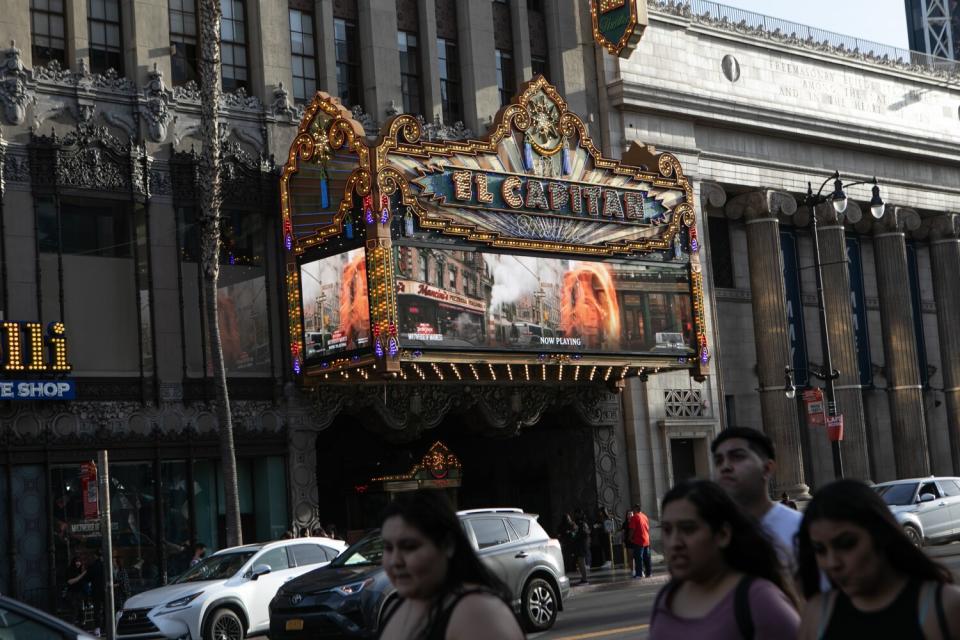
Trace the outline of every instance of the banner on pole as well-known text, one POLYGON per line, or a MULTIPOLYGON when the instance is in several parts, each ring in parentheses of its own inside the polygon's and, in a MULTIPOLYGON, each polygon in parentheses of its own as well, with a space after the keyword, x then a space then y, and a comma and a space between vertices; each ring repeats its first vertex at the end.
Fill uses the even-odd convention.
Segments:
POLYGON ((91 461, 81 464, 81 471, 80 475, 82 492, 83 514, 84 519, 96 519, 99 515, 99 497, 97 468, 95 463, 91 461))
POLYGON ((830 441, 835 442, 843 441, 843 432, 844 420, 842 414, 840 415, 826 417, 827 434, 830 441))
POLYGON ((826 406, 823 395, 823 390, 819 388, 804 390, 803 397, 806 408, 807 417, 807 421, 810 426, 824 426, 826 423, 826 406))

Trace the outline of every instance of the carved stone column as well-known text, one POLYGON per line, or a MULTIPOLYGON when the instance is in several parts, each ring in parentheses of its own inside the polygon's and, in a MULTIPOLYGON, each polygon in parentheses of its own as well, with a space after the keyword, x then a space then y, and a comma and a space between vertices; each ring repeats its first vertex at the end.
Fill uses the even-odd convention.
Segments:
POLYGON ((777 451, 777 467, 774 490, 778 496, 783 490, 794 496, 805 496, 810 488, 805 484, 802 461, 801 442, 796 403, 784 396, 784 368, 791 363, 787 322, 786 299, 780 244, 778 214, 791 215, 797 210, 796 202, 790 194, 771 190, 764 190, 740 195, 730 200, 726 206, 727 216, 736 219, 744 216, 746 221, 752 302, 763 429, 772 440, 777 451))
POLYGON ((905 242, 905 230, 916 230, 920 225, 920 218, 915 211, 901 207, 890 207, 881 221, 874 225, 874 249, 881 316, 889 404, 895 463, 898 477, 917 477, 930 475, 927 429, 918 364, 917 345, 912 310, 911 292, 905 242))
POLYGON ((845 476, 865 480, 870 477, 867 434, 861 390, 853 312, 850 300, 850 280, 847 258, 844 219, 854 224, 860 221, 861 213, 855 203, 850 202, 844 214, 838 214, 832 205, 827 204, 817 207, 819 245, 823 287, 823 297, 827 320, 827 334, 830 342, 832 366, 841 373, 834 386, 838 411, 844 415, 844 440, 840 443, 845 476))
POLYGON ((947 213, 933 219, 930 224, 930 249, 934 295, 936 303, 939 337, 947 413, 947 422, 953 472, 960 475, 960 337, 956 325, 960 317, 960 290, 957 286, 957 276, 960 272, 960 213, 947 213))

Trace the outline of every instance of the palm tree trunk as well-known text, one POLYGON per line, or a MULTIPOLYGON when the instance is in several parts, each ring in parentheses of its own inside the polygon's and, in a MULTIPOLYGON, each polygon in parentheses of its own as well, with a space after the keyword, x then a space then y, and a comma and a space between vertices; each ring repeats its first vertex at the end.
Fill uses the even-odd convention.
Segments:
POLYGON ((221 67, 220 26, 221 12, 219 0, 200 0, 200 38, 201 52, 199 64, 201 99, 201 119, 200 132, 202 140, 198 186, 200 205, 201 266, 203 274, 203 293, 211 360, 216 391, 215 406, 219 429, 222 476, 224 484, 227 547, 242 545, 236 461, 232 421, 218 316, 218 280, 219 276, 221 183, 220 168, 221 153, 218 119, 221 67))

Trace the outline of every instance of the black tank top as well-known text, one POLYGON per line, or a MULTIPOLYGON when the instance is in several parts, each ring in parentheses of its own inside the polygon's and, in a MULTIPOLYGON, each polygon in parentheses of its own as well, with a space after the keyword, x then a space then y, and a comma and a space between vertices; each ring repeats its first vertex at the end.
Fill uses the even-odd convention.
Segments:
POLYGON ((899 640, 926 640, 921 626, 918 605, 921 582, 911 579, 891 604, 882 610, 869 612, 856 609, 850 600, 842 591, 838 590, 829 622, 819 640, 847 640, 851 638, 895 638, 899 640))
MULTIPOLYGON (((466 596, 479 593, 491 595, 500 598, 498 594, 492 590, 485 587, 459 587, 449 594, 444 596, 440 606, 429 621, 427 627, 419 632, 416 637, 417 640, 445 640, 446 632, 455 606, 466 596)), ((388 614, 379 631, 378 638, 402 603, 401 598, 388 614)))

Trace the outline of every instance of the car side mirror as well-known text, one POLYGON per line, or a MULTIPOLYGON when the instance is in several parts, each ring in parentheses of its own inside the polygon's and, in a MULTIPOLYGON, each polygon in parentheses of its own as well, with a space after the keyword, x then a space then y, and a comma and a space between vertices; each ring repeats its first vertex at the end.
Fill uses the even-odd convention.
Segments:
POLYGON ((260 577, 271 572, 271 567, 266 564, 262 564, 254 566, 250 573, 250 579, 256 581, 260 577))
POLYGON ((925 493, 919 496, 919 503, 933 502, 936 498, 934 494, 929 493, 925 493))

